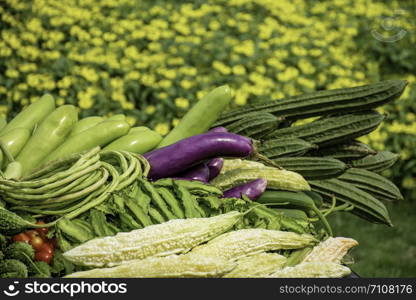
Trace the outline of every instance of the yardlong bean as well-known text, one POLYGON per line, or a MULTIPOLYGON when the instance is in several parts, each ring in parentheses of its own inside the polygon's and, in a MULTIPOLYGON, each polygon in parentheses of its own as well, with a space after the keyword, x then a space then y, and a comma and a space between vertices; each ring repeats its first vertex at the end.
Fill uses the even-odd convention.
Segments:
POLYGON ((39 168, 22 180, 18 181, 0 178, 0 195, 7 203, 11 204, 10 210, 34 213, 44 216, 48 215, 55 216, 64 216, 69 219, 74 218, 107 200, 111 193, 122 190, 136 181, 141 179, 149 172, 150 166, 146 159, 139 155, 125 151, 107 150, 102 152, 99 146, 88 151, 51 162, 39 168))

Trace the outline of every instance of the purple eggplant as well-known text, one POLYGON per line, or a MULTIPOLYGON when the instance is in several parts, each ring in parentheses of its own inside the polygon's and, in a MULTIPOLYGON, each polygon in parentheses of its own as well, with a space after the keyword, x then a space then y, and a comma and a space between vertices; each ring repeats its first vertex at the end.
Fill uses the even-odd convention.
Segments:
POLYGON ((218 176, 223 166, 224 161, 223 158, 214 158, 207 162, 207 166, 209 170, 209 181, 213 179, 217 176, 218 176))
POLYGON ((228 190, 223 193, 223 198, 240 198, 243 196, 241 195, 246 195, 249 199, 254 200, 255 200, 261 196, 266 189, 267 185, 267 181, 264 179, 260 178, 241 185, 235 187, 228 190))
POLYGON ((250 155, 255 151, 251 139, 236 134, 223 132, 203 133, 179 141, 175 143, 162 148, 156 149, 143 155, 148 161, 151 167, 147 178, 154 180, 162 178, 170 177, 185 171, 198 164, 207 160, 218 157, 238 157, 242 158, 250 155))
POLYGON ((209 180, 210 174, 210 170, 206 163, 202 163, 198 165, 197 165, 186 171, 172 178, 175 178, 173 179, 189 180, 193 180, 200 181, 206 184, 209 180))
POLYGON ((228 130, 224 127, 216 127, 214 128, 213 128, 207 132, 213 133, 211 132, 228 132, 228 130))

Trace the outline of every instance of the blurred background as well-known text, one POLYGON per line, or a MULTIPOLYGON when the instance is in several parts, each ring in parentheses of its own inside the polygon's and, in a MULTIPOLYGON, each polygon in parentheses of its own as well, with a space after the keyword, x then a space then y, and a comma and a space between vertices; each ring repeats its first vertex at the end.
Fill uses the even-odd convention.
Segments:
POLYGON ((409 84, 401 98, 381 109, 389 116, 382 126, 363 140, 378 150, 386 149, 400 154, 400 159, 393 168, 383 175, 389 176, 401 189, 406 201, 388 205, 395 226, 391 228, 370 224, 351 215, 338 215, 331 217, 337 235, 351 236, 359 241, 361 245, 352 253, 356 262, 354 270, 364 277, 416 277, 416 267, 416 112, 416 1, 339 0, 323 1, 291 0, 220 0, 200 1, 74 0, 1 0, 0 8, 0 114, 11 118, 23 107, 48 92, 56 96, 58 104, 70 103, 79 106, 81 116, 126 113, 129 123, 146 124, 164 135, 173 127, 192 104, 202 98, 213 87, 227 83, 235 89, 234 106, 265 101, 279 101, 283 98, 311 91, 355 86, 390 78, 406 79, 409 84))

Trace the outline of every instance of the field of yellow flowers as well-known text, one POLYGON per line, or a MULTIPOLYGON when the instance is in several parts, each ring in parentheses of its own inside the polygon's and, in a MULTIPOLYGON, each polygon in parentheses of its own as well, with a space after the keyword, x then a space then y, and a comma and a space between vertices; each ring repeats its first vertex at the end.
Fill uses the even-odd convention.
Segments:
POLYGON ((163 134, 167 133, 192 104, 215 86, 226 83, 235 89, 235 106, 262 101, 274 101, 284 97, 316 90, 354 86, 392 77, 407 79, 410 84, 400 100, 384 109, 389 113, 388 123, 368 137, 376 149, 387 148, 401 154, 402 162, 396 165, 391 175, 407 196, 416 198, 416 172, 416 113, 416 53, 414 46, 416 42, 415 5, 413 1, 341 0, 324 1, 224 0, 197 1, 73 0, 54 1, 50 0, 4 0, 0 6, 0 114, 11 116, 29 103, 35 101, 46 91, 55 95, 60 104, 69 103, 78 105, 82 116, 94 114, 109 115, 122 112, 126 114, 130 123, 147 124, 163 134))

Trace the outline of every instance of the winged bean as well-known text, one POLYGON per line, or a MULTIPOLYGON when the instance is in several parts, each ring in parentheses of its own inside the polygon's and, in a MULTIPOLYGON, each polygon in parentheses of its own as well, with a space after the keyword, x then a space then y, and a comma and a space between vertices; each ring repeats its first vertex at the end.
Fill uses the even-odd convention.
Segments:
POLYGON ((146 181, 142 181, 143 186, 146 191, 150 194, 152 202, 163 214, 168 220, 172 219, 176 219, 175 218, 174 214, 170 211, 165 202, 162 198, 158 193, 155 188, 150 182, 146 181))
POLYGON ((139 204, 138 206, 137 200, 128 196, 127 196, 125 200, 125 203, 126 205, 129 209, 139 221, 143 226, 147 226, 152 225, 152 223, 149 217, 140 206, 139 204))
POLYGON ((193 196, 190 193, 187 189, 180 185, 178 185, 176 190, 177 190, 179 198, 182 200, 182 203, 184 207, 185 213, 186 218, 195 218, 200 217, 199 212, 196 210, 193 196))
POLYGON ((169 206, 177 218, 183 219, 185 216, 180 204, 173 194, 166 188, 162 187, 158 187, 160 188, 156 188, 157 191, 162 197, 169 206))
POLYGON ((139 205, 144 211, 147 215, 151 201, 151 199, 144 191, 141 185, 138 184, 137 201, 139 205))
POLYGON ((152 219, 156 221, 155 222, 160 224, 166 222, 164 221, 168 221, 159 213, 159 211, 151 206, 150 205, 148 212, 149 210, 149 214, 152 219))

